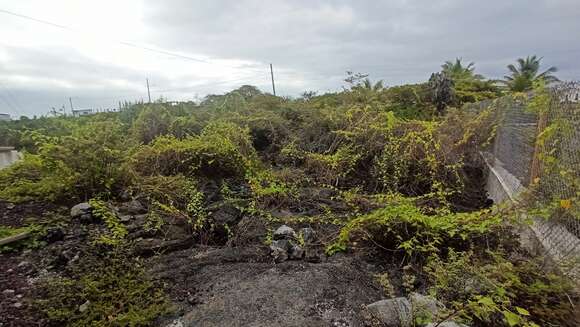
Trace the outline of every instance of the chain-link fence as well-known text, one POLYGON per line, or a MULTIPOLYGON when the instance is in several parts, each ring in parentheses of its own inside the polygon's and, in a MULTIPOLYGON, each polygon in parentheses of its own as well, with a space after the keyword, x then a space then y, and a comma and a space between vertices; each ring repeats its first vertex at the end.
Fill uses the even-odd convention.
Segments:
POLYGON ((580 83, 574 82, 568 82, 560 85, 552 89, 548 110, 541 111, 538 116, 538 133, 531 174, 537 201, 544 206, 551 209, 548 219, 537 219, 533 227, 540 240, 552 258, 559 263, 563 271, 580 278, 580 207, 578 203, 580 196, 580 103, 578 99, 580 92, 580 83))
POLYGON ((493 107, 497 116, 497 126, 495 139, 492 145, 482 153, 490 171, 487 186, 491 198, 496 202, 515 200, 520 192, 527 189, 538 207, 543 209, 547 213, 544 217, 536 216, 531 228, 541 246, 548 256, 560 266, 563 272, 580 278, 580 207, 578 202, 580 195, 580 83, 571 82, 558 85, 544 94, 539 93, 533 97, 507 97, 468 106, 467 110, 481 110, 485 108, 493 107))

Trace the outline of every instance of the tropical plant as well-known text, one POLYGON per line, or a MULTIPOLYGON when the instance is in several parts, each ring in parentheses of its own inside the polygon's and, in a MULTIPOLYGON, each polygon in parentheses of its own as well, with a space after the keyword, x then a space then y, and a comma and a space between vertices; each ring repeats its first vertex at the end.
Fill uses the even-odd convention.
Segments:
POLYGON ((471 62, 464 66, 462 62, 462 58, 456 58, 455 61, 446 61, 441 67, 443 72, 448 76, 455 81, 461 80, 468 79, 482 80, 484 78, 482 75, 474 73, 475 67, 475 63, 471 62))
POLYGON ((535 55, 524 58, 517 58, 517 66, 512 64, 507 66, 510 72, 510 75, 505 75, 502 83, 506 85, 511 91, 520 92, 531 90, 535 82, 539 80, 543 80, 547 83, 555 82, 560 80, 552 73, 557 72, 557 68, 553 66, 549 68, 541 73, 539 74, 542 57, 538 57, 535 55))

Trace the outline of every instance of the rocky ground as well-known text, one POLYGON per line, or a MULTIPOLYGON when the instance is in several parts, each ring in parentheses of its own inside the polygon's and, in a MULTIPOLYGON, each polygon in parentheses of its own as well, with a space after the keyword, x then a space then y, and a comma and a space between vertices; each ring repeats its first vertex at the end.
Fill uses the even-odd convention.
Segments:
POLYGON ((277 263, 267 259, 268 250, 256 248, 210 248, 206 249, 185 250, 152 260, 153 274, 165 280, 170 286, 173 297, 181 302, 183 315, 169 325, 176 326, 362 326, 361 310, 365 304, 371 303, 381 298, 381 291, 374 282, 371 272, 375 268, 349 257, 336 257, 316 263, 294 260, 277 263))
MULTIPOLYGON (((341 253, 327 258, 323 248, 337 235, 339 227, 312 216, 303 216, 289 210, 276 211, 271 219, 244 214, 226 203, 215 206, 210 215, 215 222, 226 222, 233 227, 224 241, 202 246, 192 239, 181 221, 168 222, 161 232, 151 233, 145 229, 147 208, 139 200, 129 200, 122 203, 115 203, 113 209, 129 232, 128 239, 133 255, 140 257, 149 276, 154 280, 162 283, 174 307, 174 313, 157 321, 155 325, 176 327, 187 326, 373 326, 373 315, 365 306, 389 297, 377 282, 376 275, 388 271, 390 263, 376 257, 341 253)), ((47 221, 47 216, 61 218, 51 222, 36 248, 19 250, 0 254, 0 326, 46 326, 48 322, 35 306, 35 297, 40 296, 36 281, 45 276, 70 274, 73 266, 91 251, 87 246, 90 235, 105 226, 91 217, 91 207, 84 203, 74 209, 0 203, 4 221, 15 227, 21 226, 28 220, 47 221), (59 225, 58 221, 69 222, 59 225)), ((325 205, 334 205, 328 197, 325 205)))

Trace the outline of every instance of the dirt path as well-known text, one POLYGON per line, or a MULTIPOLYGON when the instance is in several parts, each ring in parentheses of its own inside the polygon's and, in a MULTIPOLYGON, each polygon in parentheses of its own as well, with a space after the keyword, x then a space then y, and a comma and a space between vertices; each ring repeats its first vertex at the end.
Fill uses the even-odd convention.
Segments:
POLYGON ((362 326, 362 306, 380 299, 382 295, 372 276, 373 266, 348 256, 337 256, 319 263, 313 263, 301 261, 288 261, 277 264, 269 261, 267 248, 247 248, 219 248, 200 250, 186 250, 165 255, 151 260, 152 274, 167 283, 174 300, 182 305, 182 317, 173 322, 172 326, 362 326))

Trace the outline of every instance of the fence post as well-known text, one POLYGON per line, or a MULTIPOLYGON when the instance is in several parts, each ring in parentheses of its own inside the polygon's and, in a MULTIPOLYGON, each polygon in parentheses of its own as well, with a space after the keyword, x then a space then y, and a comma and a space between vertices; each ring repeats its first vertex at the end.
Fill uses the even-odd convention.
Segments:
POLYGON ((540 142, 538 142, 538 138, 547 126, 548 117, 547 110, 541 110, 539 114, 537 128, 537 132, 535 138, 535 143, 531 166, 530 169, 530 181, 528 186, 531 186, 535 181, 540 176, 542 167, 540 158, 540 154, 543 148, 540 146, 540 142))

